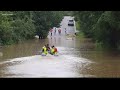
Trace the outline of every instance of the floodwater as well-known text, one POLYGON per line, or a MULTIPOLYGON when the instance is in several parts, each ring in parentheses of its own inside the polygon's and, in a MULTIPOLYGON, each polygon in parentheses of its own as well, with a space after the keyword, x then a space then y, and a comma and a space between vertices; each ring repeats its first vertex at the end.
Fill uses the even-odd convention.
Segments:
POLYGON ((97 77, 104 78, 102 77, 115 78, 120 77, 120 52, 114 51, 108 51, 96 50, 95 47, 94 43, 89 39, 81 39, 74 37, 73 38, 65 36, 57 35, 52 36, 54 37, 48 37, 48 39, 46 39, 40 40, 36 38, 36 39, 26 41, 21 43, 8 46, 1 47, 0 50, 1 55, 0 56, 0 77, 11 78, 24 78, 22 77, 28 78, 32 77, 39 78, 62 77, 68 78, 70 77, 74 78, 79 77, 88 77, 88 78, 92 77, 99 78, 97 77), (40 51, 43 45, 47 44, 48 43, 51 45, 49 46, 54 45, 58 48, 59 54, 58 56, 53 56, 48 54, 47 56, 43 56, 39 55, 39 51, 40 51))

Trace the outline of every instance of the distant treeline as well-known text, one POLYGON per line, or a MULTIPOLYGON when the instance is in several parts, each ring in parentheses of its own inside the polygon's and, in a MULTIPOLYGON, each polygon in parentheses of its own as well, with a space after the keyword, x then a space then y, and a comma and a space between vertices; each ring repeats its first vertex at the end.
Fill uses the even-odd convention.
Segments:
POLYGON ((100 44, 101 46, 111 48, 119 48, 120 44, 120 11, 74 11, 73 14, 75 17, 75 19, 78 23, 79 21, 80 31, 82 31, 85 37, 92 38, 95 42, 100 44))

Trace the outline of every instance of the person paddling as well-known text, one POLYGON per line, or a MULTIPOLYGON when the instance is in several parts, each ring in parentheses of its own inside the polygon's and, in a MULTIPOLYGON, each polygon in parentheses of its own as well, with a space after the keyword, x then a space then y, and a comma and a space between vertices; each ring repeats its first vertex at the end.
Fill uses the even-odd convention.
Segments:
POLYGON ((45 44, 42 48, 42 53, 46 55, 48 54, 47 47, 45 44))
POLYGON ((54 46, 54 54, 57 54, 58 52, 57 48, 54 46))
POLYGON ((48 43, 46 46, 48 52, 50 52, 50 48, 48 43))
POLYGON ((56 47, 53 45, 50 51, 51 55, 53 55, 57 54, 58 51, 56 47))

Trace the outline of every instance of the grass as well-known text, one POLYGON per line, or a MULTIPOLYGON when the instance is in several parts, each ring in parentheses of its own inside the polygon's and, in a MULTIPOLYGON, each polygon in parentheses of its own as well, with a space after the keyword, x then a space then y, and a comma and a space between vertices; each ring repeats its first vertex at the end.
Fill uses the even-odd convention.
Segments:
POLYGON ((78 32, 77 35, 77 37, 82 38, 84 38, 84 36, 83 32, 78 32))
POLYGON ((79 30, 80 30, 80 23, 78 22, 74 23, 76 24, 76 29, 79 30))

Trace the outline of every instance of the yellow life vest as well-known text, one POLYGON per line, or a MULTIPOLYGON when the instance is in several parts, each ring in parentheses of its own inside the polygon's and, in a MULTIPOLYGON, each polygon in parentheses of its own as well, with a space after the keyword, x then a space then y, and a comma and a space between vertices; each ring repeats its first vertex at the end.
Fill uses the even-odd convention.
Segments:
POLYGON ((51 52, 53 55, 54 53, 54 49, 52 47, 51 52))
POLYGON ((43 49, 44 51, 43 52, 44 54, 48 54, 47 49, 44 45, 43 49))

